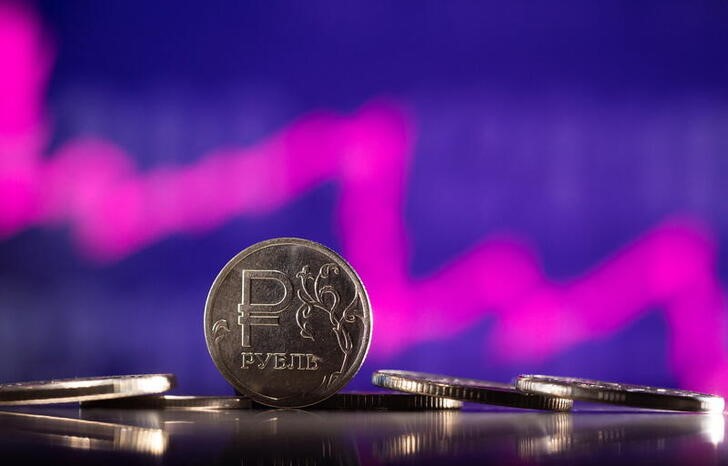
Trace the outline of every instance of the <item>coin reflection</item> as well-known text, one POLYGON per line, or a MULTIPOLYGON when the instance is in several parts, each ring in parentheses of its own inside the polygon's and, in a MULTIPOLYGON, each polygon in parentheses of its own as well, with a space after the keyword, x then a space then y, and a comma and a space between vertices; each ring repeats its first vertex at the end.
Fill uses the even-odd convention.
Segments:
POLYGON ((180 458, 195 457, 244 465, 273 464, 301 465, 324 464, 348 465, 405 463, 430 464, 446 462, 475 463, 540 463, 544 460, 573 463, 591 463, 617 456, 623 461, 637 460, 647 454, 665 464, 678 464, 687 457, 699 457, 707 464, 718 464, 724 453, 718 446, 724 442, 724 420, 722 415, 621 411, 551 413, 527 411, 462 411, 368 412, 283 410, 222 410, 217 412, 172 410, 83 410, 81 416, 94 422, 143 425, 146 430, 162 429, 171 439, 167 457, 180 458))
POLYGON ((85 419, 120 422, 150 426, 158 426, 169 434, 173 446, 168 453, 172 456, 185 458, 192 455, 224 463, 248 465, 266 464, 305 465, 323 464, 348 465, 354 466, 359 465, 358 449, 354 440, 357 433, 356 428, 359 424, 351 421, 348 413, 339 415, 320 414, 301 410, 230 410, 210 411, 188 410, 126 410, 82 409, 81 416, 85 419))
POLYGON ((421 456, 445 455, 452 445, 451 440, 460 441, 455 431, 460 412, 442 412, 428 412, 418 413, 412 416, 402 417, 398 430, 404 431, 376 440, 373 444, 372 455, 381 461, 387 462, 400 461, 408 459, 415 459, 421 456))
POLYGON ((356 466, 360 464, 356 443, 346 430, 317 414, 299 410, 268 410, 260 413, 252 417, 250 426, 258 425, 258 429, 245 429, 247 435, 238 437, 232 448, 232 454, 238 457, 242 466, 270 464, 283 464, 292 466, 326 464, 346 466, 356 466))
POLYGON ((373 455, 381 461, 387 463, 407 460, 411 461, 477 455, 502 459, 515 457, 523 445, 529 445, 525 440, 562 434, 570 429, 570 415, 565 413, 533 413, 521 414, 492 412, 474 413, 420 413, 401 426, 404 432, 379 439, 373 443, 373 455))
POLYGON ((693 451, 709 451, 722 442, 724 437, 724 420, 722 415, 643 413, 614 414, 602 413, 511 413, 486 412, 482 413, 430 413, 411 418, 399 426, 400 432, 377 438, 372 445, 372 455, 383 463, 418 462, 439 459, 470 458, 509 460, 517 458, 526 461, 549 457, 571 460, 592 456, 617 454, 621 456, 640 455, 647 453, 655 453, 669 459, 672 453, 686 449, 693 451))
POLYGON ((702 420, 701 424, 703 428, 702 435, 708 439, 713 445, 717 446, 723 443, 725 435, 725 422, 723 414, 713 413, 715 414, 708 414, 701 416, 702 420))
POLYGON ((140 428, 129 425, 91 421, 44 415, 10 412, 0 412, 0 432, 3 439, 8 440, 29 441, 36 444, 94 451, 114 451, 145 454, 157 456, 164 454, 168 446, 168 435, 161 429, 140 428))
POLYGON ((634 451, 659 453, 677 447, 680 443, 692 446, 718 446, 724 439, 724 419, 722 414, 633 413, 623 414, 611 414, 607 413, 593 414, 583 413, 577 416, 569 414, 572 421, 569 429, 565 429, 542 436, 519 439, 519 455, 523 458, 536 458, 540 456, 593 454, 595 452, 625 452, 634 451))

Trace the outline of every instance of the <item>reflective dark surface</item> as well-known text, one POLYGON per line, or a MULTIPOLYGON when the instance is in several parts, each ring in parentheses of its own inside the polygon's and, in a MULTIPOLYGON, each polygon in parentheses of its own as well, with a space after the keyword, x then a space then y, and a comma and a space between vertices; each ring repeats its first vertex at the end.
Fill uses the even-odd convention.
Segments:
POLYGON ((724 438, 724 415, 715 415, 599 410, 556 413, 498 410, 432 411, 408 413, 281 410, 175 411, 142 410, 59 409, 14 410, 0 413, 0 456, 24 462, 130 464, 146 463, 163 464, 311 465, 442 464, 724 464, 728 461, 724 438))

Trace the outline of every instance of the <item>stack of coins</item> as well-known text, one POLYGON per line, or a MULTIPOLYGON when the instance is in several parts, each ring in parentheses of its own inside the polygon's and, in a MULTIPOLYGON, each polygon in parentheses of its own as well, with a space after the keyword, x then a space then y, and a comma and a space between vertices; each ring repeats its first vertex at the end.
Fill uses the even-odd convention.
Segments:
POLYGON ((725 406, 723 398, 719 396, 688 391, 647 386, 597 381, 570 377, 557 377, 538 375, 522 375, 517 377, 515 384, 511 385, 485 381, 414 372, 393 370, 381 370, 373 374, 372 381, 375 385, 408 393, 415 393, 464 401, 517 408, 563 411, 571 410, 575 401, 610 404, 645 409, 716 413, 722 412, 725 406))
POLYGON ((436 397, 515 408, 566 411, 570 410, 573 404, 573 400, 548 395, 532 394, 521 392, 511 385, 470 379, 452 377, 416 372, 393 370, 382 370, 374 373, 372 380, 374 384, 381 387, 404 392, 436 397))
POLYGON ((175 386, 175 378, 170 374, 105 377, 0 385, 0 405, 81 402, 87 408, 189 409, 243 409, 259 407, 372 410, 459 409, 464 401, 515 408, 560 411, 570 411, 575 401, 599 402, 650 409, 708 412, 723 412, 725 400, 718 396, 685 391, 562 377, 522 375, 510 384, 398 370, 379 370, 371 377, 374 385, 395 392, 361 393, 339 393, 360 369, 368 351, 372 332, 372 310, 364 285, 354 269, 337 253, 315 242, 296 238, 279 238, 261 242, 244 249, 224 266, 213 282, 205 304, 204 329, 208 350, 218 370, 236 391, 238 396, 213 397, 161 395, 175 386))

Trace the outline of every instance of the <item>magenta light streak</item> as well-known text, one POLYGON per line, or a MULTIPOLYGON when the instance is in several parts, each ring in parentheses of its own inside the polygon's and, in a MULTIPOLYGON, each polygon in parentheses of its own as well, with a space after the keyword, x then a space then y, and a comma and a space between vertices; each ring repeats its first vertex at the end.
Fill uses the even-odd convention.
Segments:
POLYGON ((683 386, 728 394, 727 330, 724 294, 716 278, 716 245, 706 227, 686 219, 671 219, 582 276, 560 284, 545 277, 538 256, 526 242, 510 237, 491 237, 429 277, 414 281, 407 272, 409 244, 402 215, 413 131, 405 114, 395 106, 381 102, 368 105, 351 117, 323 114, 307 116, 264 142, 250 148, 219 150, 203 155, 198 163, 183 167, 164 167, 140 174, 123 150, 104 140, 75 139, 47 158, 40 157, 45 143, 42 98, 49 69, 49 53, 35 17, 16 6, 0 5, 0 62, 5 65, 0 77, 0 236, 9 237, 33 226, 69 224, 81 250, 98 261, 116 261, 174 233, 209 231, 235 216, 273 211, 327 180, 335 180, 342 190, 336 216, 346 256, 360 272, 371 293, 376 314, 376 331, 372 352, 374 357, 387 357, 423 341, 453 337, 489 314, 497 320, 494 336, 483 350, 502 360, 536 361, 548 358, 579 343, 610 336, 654 307, 662 308, 669 331, 669 350, 671 365, 683 386))

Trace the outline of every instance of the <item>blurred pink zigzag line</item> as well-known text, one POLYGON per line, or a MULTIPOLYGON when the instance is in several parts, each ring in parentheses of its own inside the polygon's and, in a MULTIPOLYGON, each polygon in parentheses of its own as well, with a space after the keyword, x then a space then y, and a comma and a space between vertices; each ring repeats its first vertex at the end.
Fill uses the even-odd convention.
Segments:
POLYGON ((545 278, 536 253, 524 242, 508 236, 490 238, 427 278, 413 279, 407 271, 409 244, 402 213, 413 133, 405 114, 392 104, 372 103, 350 117, 323 114, 307 116, 259 145, 245 149, 222 149, 204 155, 198 163, 183 167, 162 167, 145 174, 136 171, 130 157, 110 142, 94 139, 74 139, 48 158, 41 156, 45 146, 43 115, 45 85, 52 61, 37 18, 20 8, 0 5, 0 61, 5 65, 0 77, 0 237, 9 237, 33 226, 69 224, 81 250, 100 261, 115 261, 174 233, 207 231, 238 215, 271 212, 326 181, 335 180, 341 189, 337 213, 345 255, 357 268, 371 293, 376 314, 376 330, 372 351, 375 358, 390 355, 423 341, 453 337, 489 314, 496 317, 496 328, 484 351, 500 360, 536 362, 582 342, 607 337, 655 307, 662 309, 669 331, 669 360, 683 387, 728 393, 728 362, 726 358, 726 317, 724 295, 716 276, 716 245, 706 228, 685 219, 671 219, 582 276, 561 284, 545 278))

